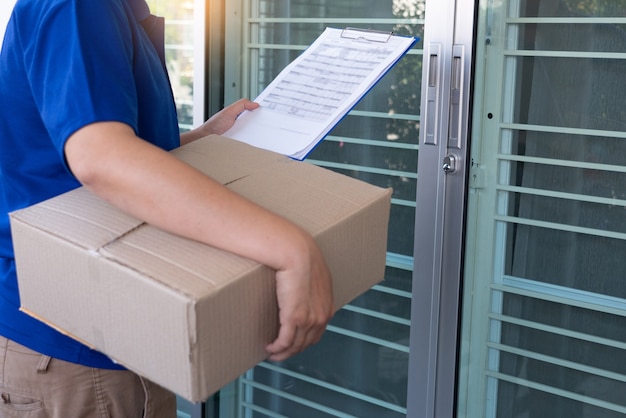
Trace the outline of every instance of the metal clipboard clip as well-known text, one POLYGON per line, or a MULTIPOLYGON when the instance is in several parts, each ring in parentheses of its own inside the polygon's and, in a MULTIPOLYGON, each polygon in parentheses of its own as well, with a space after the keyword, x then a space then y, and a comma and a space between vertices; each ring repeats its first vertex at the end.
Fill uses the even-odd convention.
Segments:
POLYGON ((391 38, 394 34, 394 32, 382 31, 370 29, 364 29, 351 27, 347 27, 342 30, 341 35, 342 38, 358 40, 363 40, 372 42, 387 43, 391 38))

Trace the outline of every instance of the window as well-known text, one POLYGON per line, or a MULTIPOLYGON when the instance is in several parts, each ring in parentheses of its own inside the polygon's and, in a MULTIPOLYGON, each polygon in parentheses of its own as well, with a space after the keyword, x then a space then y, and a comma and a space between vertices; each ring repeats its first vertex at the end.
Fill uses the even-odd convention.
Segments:
POLYGON ((184 131, 191 129, 194 124, 198 124, 203 121, 204 115, 203 99, 204 95, 204 36, 204 5, 202 1, 194 0, 179 1, 171 0, 147 0, 153 14, 165 17, 165 49, 166 63, 174 96, 176 102, 180 129, 184 131))

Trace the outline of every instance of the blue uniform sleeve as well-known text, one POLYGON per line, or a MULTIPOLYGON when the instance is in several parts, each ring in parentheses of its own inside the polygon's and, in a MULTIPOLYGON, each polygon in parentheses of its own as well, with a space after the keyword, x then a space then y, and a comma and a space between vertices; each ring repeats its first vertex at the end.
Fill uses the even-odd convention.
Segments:
POLYGON ((23 29, 39 31, 38 36, 28 36, 32 44, 24 46, 25 67, 34 98, 44 124, 57 151, 62 155, 65 142, 75 131, 91 123, 101 121, 119 121, 127 124, 137 131, 137 90, 133 71, 134 49, 134 37, 138 36, 124 9, 125 4, 119 0, 71 1, 59 0, 51 6, 43 7, 36 22, 21 22, 23 29))

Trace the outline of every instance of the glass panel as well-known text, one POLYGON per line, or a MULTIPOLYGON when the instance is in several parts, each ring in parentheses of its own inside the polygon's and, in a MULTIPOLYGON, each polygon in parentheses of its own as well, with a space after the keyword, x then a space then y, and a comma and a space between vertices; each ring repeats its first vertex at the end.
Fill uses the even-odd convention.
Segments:
POLYGON ((194 34, 194 1, 181 2, 174 0, 147 0, 153 14, 165 17, 165 49, 166 63, 177 107, 179 123, 182 132, 191 129, 193 122, 193 88, 195 43, 194 34))
MULTIPOLYGON (((626 109, 622 106, 616 106, 620 97, 619 93, 623 75, 626 70, 626 59, 601 59, 577 58, 530 57, 516 59, 514 66, 519 69, 527 69, 532 72, 532 80, 526 71, 526 77, 518 77, 517 83, 520 93, 512 121, 516 123, 586 129, 594 129, 622 131, 626 120, 626 109), (528 106, 531 101, 534 106, 528 106)), ((623 32, 615 47, 623 49, 626 45, 626 32, 623 32)), ((544 33, 538 28, 536 34, 544 33)))
MULTIPOLYGON (((527 162, 525 163, 514 163, 510 167, 517 172, 521 172, 525 169, 531 168, 543 176, 553 176, 562 180, 561 182, 541 183, 535 184, 532 191, 527 185, 522 186, 522 179, 513 179, 515 185, 519 187, 527 187, 530 194, 534 191, 548 191, 573 194, 577 194, 581 199, 585 196, 591 196, 600 198, 617 199, 623 200, 626 197, 623 190, 616 186, 625 181, 624 173, 600 170, 595 168, 575 167, 559 166, 557 162, 552 165, 533 163, 527 162), (588 188, 581 188, 580 184, 564 181, 569 178, 588 179, 584 183, 588 188), (597 184, 598 187, 592 187, 597 184)), ((621 205, 622 201, 614 200, 611 205, 607 205, 606 210, 615 209, 615 205, 621 205)), ((570 198, 575 199, 576 195, 570 198)), ((539 214, 540 217, 545 214, 539 214)), ((572 208, 564 208, 567 210, 572 208)))
MULTIPOLYGON (((512 206, 510 210, 526 220, 532 220, 555 223, 559 226, 577 226, 585 228, 592 228, 598 231, 626 232, 626 227, 623 223, 623 207, 617 207, 612 204, 608 205, 583 202, 573 202, 569 200, 543 196, 537 196, 515 193, 507 197, 513 201, 520 201, 524 203, 523 208, 519 206, 512 206)), ((568 233, 564 233, 563 241, 567 242, 573 239, 584 240, 584 237, 575 237, 568 233)), ((517 230, 533 228, 533 227, 519 225, 517 230)), ((614 247, 609 241, 602 246, 614 247)), ((530 164, 529 169, 534 169, 534 165, 530 164)), ((599 245, 600 237, 595 241, 599 245)), ((558 232, 550 232, 556 236, 558 232)), ((537 230, 536 233, 544 233, 537 230)), ((549 258, 548 254, 543 255, 549 258)), ((559 253, 557 249, 555 255, 559 253)))
MULTIPOLYGON (((255 375, 255 387, 252 394, 255 400, 254 406, 250 408, 250 417, 264 418, 270 416, 293 416, 291 415, 277 415, 275 411, 298 411, 298 418, 321 418, 343 416, 360 417, 373 416, 377 417, 400 418, 405 416, 400 412, 390 412, 383 407, 373 404, 366 404, 361 407, 353 401, 351 392, 342 393, 334 389, 330 382, 336 383, 342 387, 349 387, 349 383, 340 380, 340 369, 335 376, 325 376, 322 370, 314 370, 315 365, 311 363, 311 368, 304 370, 297 374, 275 373, 261 367, 257 368, 255 375), (279 398, 270 393, 273 388, 285 388, 286 394, 279 398), (320 387, 320 382, 326 382, 320 387)), ((345 366, 354 366, 364 359, 354 359, 345 366)), ((362 390, 364 388, 353 388, 362 390)))
MULTIPOLYGON (((623 417, 623 413, 607 411, 603 408, 585 403, 576 399, 564 399, 560 396, 525 387, 507 382, 501 383, 503 389, 512 392, 523 390, 527 395, 524 400, 530 404, 528 406, 529 412, 527 416, 551 418, 556 417, 584 417, 607 418, 618 418, 623 417), (535 405, 531 405, 530 399, 535 400, 541 399, 541 402, 535 405)), ((499 411, 499 416, 517 416, 511 414, 507 411, 499 411)), ((595 385, 590 382, 590 386, 595 385)))
POLYGON ((464 320, 462 358, 460 416, 511 417, 618 417, 626 413, 626 402, 622 396, 626 383, 626 346, 622 331, 626 325, 626 283, 621 272, 626 270, 626 228, 623 221, 626 214, 626 194, 623 187, 626 176, 626 117, 622 89, 626 60, 626 0, 508 0, 501 3, 484 0, 484 20, 479 32, 478 80, 483 82, 474 119, 480 130, 474 132, 474 160, 480 162, 488 178, 485 188, 478 187, 469 197, 470 229, 478 235, 468 238, 469 243, 485 242, 486 247, 468 249, 464 320), (475 406, 479 397, 483 405, 475 406))
MULTIPOLYGON (((570 336, 577 336, 581 342, 584 334, 589 341, 583 343, 590 347, 595 343, 592 342, 607 339, 614 339, 614 346, 605 348, 606 352, 620 349, 626 342, 626 335, 621 331, 624 326, 624 316, 573 306, 568 306, 561 303, 537 299, 525 296, 510 294, 508 298, 508 303, 504 305, 503 314, 512 317, 516 317, 529 322, 524 324, 529 332, 544 333, 538 338, 532 338, 520 340, 519 346, 526 349, 533 349, 530 345, 546 346, 536 351, 555 356, 558 353, 554 350, 563 350, 565 343, 557 343, 558 338, 564 340, 571 337, 556 334, 548 335, 545 330, 555 327, 560 328, 562 332, 570 336)), ((615 354, 619 357, 624 356, 624 352, 618 353, 616 352, 608 356, 599 356, 587 357, 584 363, 596 367, 607 368, 615 354)), ((590 354, 583 349, 578 351, 571 350, 572 357, 566 359, 579 362, 581 357, 590 354)), ((613 371, 626 374, 626 363, 620 362, 613 371)), ((510 329, 522 329, 521 325, 509 324, 510 329)), ((512 342, 505 337, 501 341, 506 344, 512 342)))
MULTIPOLYGON (((513 140, 512 148, 516 154, 545 159, 554 159, 568 161, 574 161, 582 163, 613 165, 623 165, 626 160, 626 156, 624 152, 625 142, 623 138, 613 137, 572 135, 572 133, 536 132, 531 135, 542 135, 538 140, 543 146, 527 147, 529 132, 524 130, 508 131, 513 140)), ((589 174, 600 174, 600 170, 589 170, 589 174)))
MULTIPOLYGON (((591 397, 595 401, 624 406, 623 392, 626 384, 622 379, 615 379, 615 374, 626 374, 624 363, 626 356, 623 345, 615 348, 604 344, 534 328, 505 322, 502 327, 501 350, 499 371, 505 381, 511 375, 528 383, 521 385, 499 385, 498 417, 518 416, 522 412, 531 416, 563 416, 568 410, 575 417, 610 416, 611 412, 606 411, 597 415, 580 415, 581 409, 580 403, 567 398, 591 397), (529 383, 538 387, 545 386, 544 391, 537 391, 527 395, 529 383), (560 393, 562 397, 554 397, 554 393, 560 393), (544 403, 550 398, 551 405, 544 403)), ((541 322, 548 314, 557 315, 556 327, 565 329, 578 328, 583 334, 596 335, 597 319, 608 320, 604 332, 612 338, 625 323, 624 317, 613 317, 588 311, 518 296, 509 296, 506 302, 506 310, 513 317, 527 316, 533 310, 541 322)))
POLYGON ((588 17, 615 17, 619 16, 626 17, 626 3, 622 0, 556 0, 540 1, 534 0, 532 1, 526 1, 523 7, 518 10, 519 16, 526 17, 569 17, 573 16, 588 17))
MULTIPOLYGON (((620 49, 621 43, 619 39, 623 34, 626 29, 626 24, 588 24, 577 23, 553 25, 537 20, 537 23, 523 25, 519 25, 519 29, 530 32, 538 30, 545 33, 558 32, 558 36, 554 37, 548 47, 552 50, 562 51, 597 52, 620 53, 625 51, 620 49)), ((521 50, 533 50, 533 45, 522 43, 519 48, 521 50)))
MULTIPOLYGON (((336 314, 321 342, 299 355, 282 363, 265 363, 250 371, 241 380, 240 415, 248 417, 403 417, 406 413, 409 326, 419 129, 419 111, 421 79, 421 41, 372 89, 309 156, 307 161, 382 187, 394 187, 388 245, 388 264, 385 280, 336 314)), ((301 0, 246 0, 244 8, 244 53, 247 66, 242 72, 248 89, 240 95, 254 97, 290 62, 294 59, 327 27, 360 27, 422 37, 424 0, 322 0, 314 2, 301 0)), ((237 63, 239 57, 230 57, 237 63)))

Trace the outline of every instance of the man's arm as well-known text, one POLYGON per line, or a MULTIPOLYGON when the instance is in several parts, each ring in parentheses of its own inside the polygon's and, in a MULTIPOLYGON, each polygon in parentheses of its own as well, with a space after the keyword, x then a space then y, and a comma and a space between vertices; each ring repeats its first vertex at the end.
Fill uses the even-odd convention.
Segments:
POLYGON ((276 270, 277 295, 279 304, 280 328, 278 338, 267 347, 271 360, 283 360, 318 341, 333 313, 331 278, 321 252, 309 234, 290 222, 245 199, 168 153, 136 137, 133 130, 127 125, 115 122, 104 122, 89 125, 79 130, 67 140, 65 154, 70 168, 79 181, 96 194, 134 216, 163 229, 255 260, 276 270))

